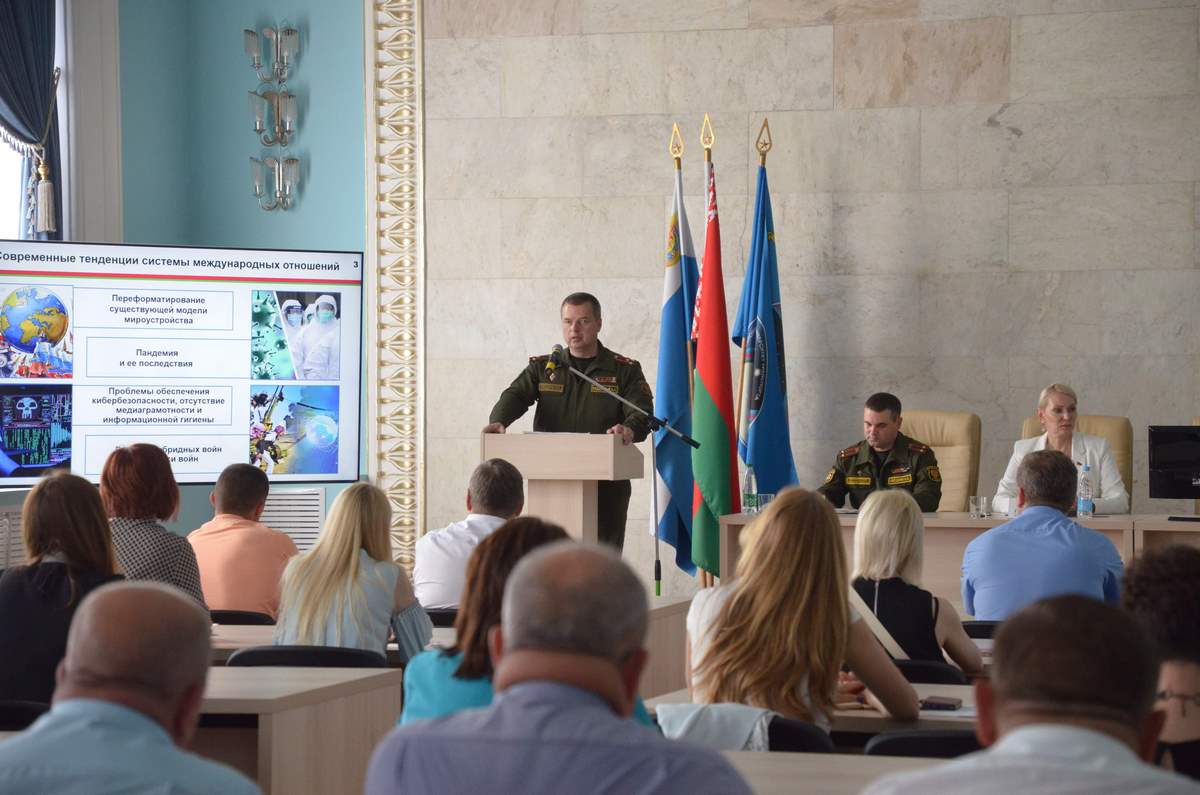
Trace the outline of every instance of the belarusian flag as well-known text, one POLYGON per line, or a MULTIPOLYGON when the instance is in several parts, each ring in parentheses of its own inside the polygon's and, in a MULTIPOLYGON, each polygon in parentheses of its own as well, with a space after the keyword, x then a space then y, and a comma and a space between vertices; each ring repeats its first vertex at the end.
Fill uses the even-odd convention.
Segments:
POLYGON ((714 171, 707 149, 705 159, 707 198, 705 244, 694 316, 693 338, 697 340, 692 415, 692 435, 701 446, 691 451, 695 485, 693 500, 692 557, 698 566, 719 576, 719 516, 740 511, 737 476, 735 432, 730 359, 730 347, 721 261, 720 237, 714 171))

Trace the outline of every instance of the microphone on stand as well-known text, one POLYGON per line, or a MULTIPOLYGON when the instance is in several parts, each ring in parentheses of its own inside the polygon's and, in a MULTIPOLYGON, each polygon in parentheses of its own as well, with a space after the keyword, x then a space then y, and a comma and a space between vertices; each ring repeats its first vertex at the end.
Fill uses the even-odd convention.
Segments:
POLYGON ((550 380, 554 380, 556 368, 564 363, 563 356, 563 346, 559 344, 554 346, 546 364, 546 372, 549 374, 550 380))

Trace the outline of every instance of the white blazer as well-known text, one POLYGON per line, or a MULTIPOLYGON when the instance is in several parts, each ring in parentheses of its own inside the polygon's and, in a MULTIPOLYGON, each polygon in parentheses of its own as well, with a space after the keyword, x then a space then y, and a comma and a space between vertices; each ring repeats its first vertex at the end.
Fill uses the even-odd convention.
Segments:
MULTIPOLYGON (((1095 513, 1100 514, 1125 514, 1130 512, 1129 497, 1109 444, 1105 438, 1074 432, 1072 446, 1072 459, 1080 470, 1085 463, 1090 467, 1094 491, 1095 513)), ((1007 512, 1010 516, 1015 513, 1017 492, 1017 469, 1027 453, 1046 449, 1048 436, 1044 433, 1040 436, 1015 442, 1012 455, 993 501, 993 510, 1007 512)))

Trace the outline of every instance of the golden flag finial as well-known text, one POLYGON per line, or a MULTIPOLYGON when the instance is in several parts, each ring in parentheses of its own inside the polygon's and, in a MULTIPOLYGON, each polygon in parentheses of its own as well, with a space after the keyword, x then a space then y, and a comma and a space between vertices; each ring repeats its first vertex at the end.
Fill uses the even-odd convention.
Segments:
POLYGON ((673 158, 677 169, 681 167, 681 158, 684 152, 684 143, 680 132, 677 123, 673 123, 672 131, 669 144, 669 152, 673 158))
POLYGON ((702 125, 701 134, 701 144, 705 153, 705 160, 711 160, 711 150, 715 143, 715 136, 708 113, 705 113, 702 125))
POLYGON ((756 141, 756 148, 759 154, 760 165, 765 166, 767 154, 772 149, 773 143, 767 117, 765 116, 756 141))

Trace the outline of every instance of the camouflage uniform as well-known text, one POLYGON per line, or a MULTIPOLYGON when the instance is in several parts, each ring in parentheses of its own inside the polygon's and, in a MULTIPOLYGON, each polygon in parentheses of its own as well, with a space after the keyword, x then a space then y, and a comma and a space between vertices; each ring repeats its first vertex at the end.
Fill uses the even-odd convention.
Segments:
MULTIPOLYGON (((564 367, 551 366, 548 355, 530 357, 529 364, 501 395, 490 413, 489 422, 509 425, 524 414, 530 405, 537 403, 533 425, 535 431, 553 432, 604 433, 615 424, 622 424, 632 430, 635 443, 645 440, 650 428, 645 417, 610 397, 600 394, 601 390, 577 377, 564 367)), ((590 360, 569 359, 575 367, 599 383, 649 412, 653 411, 652 393, 638 362, 613 352, 598 343, 598 354, 590 360)), ((598 482, 598 533, 600 540, 622 548, 627 512, 631 488, 629 480, 598 482)))
POLYGON ((884 455, 880 467, 876 469, 871 449, 865 440, 840 451, 836 461, 818 490, 837 507, 842 507, 848 492, 852 508, 858 509, 870 492, 877 489, 902 488, 912 493, 923 512, 936 512, 941 499, 941 479, 935 455, 929 446, 898 433, 892 449, 884 455))

